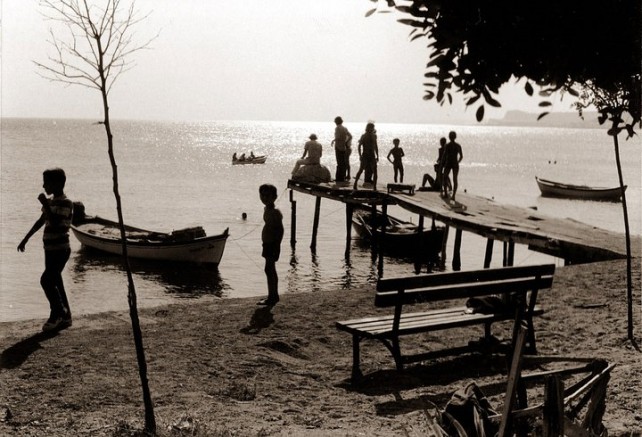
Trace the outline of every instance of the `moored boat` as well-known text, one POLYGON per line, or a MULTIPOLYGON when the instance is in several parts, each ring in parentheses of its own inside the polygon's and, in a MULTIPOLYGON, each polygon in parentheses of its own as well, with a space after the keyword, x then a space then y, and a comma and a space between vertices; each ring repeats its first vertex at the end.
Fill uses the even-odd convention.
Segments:
MULTIPOLYGON (((592 200, 619 201, 621 197, 621 192, 620 187, 607 188, 605 187, 593 187, 582 185, 574 185, 561 183, 539 178, 536 176, 535 178, 542 195, 546 197, 557 197, 577 199, 592 200)), ((624 186, 625 191, 628 186, 624 186)))
POLYGON ((382 242, 384 251, 394 255, 412 257, 420 256, 427 259, 436 259, 441 251, 445 230, 444 226, 431 226, 423 229, 421 233, 418 232, 418 226, 412 223, 404 221, 389 215, 384 218, 383 214, 378 210, 373 222, 371 212, 364 210, 357 210, 353 213, 352 222, 353 228, 362 239, 369 241, 376 237, 382 242), (382 221, 385 225, 385 232, 382 232, 381 227, 382 221))
MULTIPOLYGON (((216 265, 220 263, 229 233, 229 227, 220 235, 206 236, 202 226, 178 230, 168 233, 151 231, 131 226, 125 225, 127 244, 128 257, 151 260, 184 262, 216 265)), ((83 246, 113 254, 122 254, 122 241, 118 223, 113 221, 96 216, 88 216, 70 226, 73 233, 83 246)))

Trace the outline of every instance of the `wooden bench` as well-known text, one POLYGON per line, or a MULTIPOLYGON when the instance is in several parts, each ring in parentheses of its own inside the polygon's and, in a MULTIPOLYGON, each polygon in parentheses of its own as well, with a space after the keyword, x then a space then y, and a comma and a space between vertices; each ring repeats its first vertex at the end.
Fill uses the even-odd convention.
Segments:
POLYGON ((538 291, 552 287, 555 264, 496 268, 471 271, 440 273, 398 278, 380 279, 377 284, 375 307, 394 307, 394 314, 375 316, 336 322, 337 329, 353 334, 353 359, 352 378, 357 381, 362 375, 360 368, 360 343, 362 339, 378 339, 391 351, 398 370, 402 370, 405 364, 422 361, 442 356, 465 353, 480 349, 473 344, 412 355, 402 355, 400 344, 401 336, 475 325, 485 325, 485 340, 492 340, 491 325, 495 322, 514 319, 513 342, 520 324, 523 320, 527 327, 527 352, 536 353, 535 336, 532 317, 543 312, 536 304, 538 291), (427 304, 448 300, 498 295, 509 296, 512 304, 497 312, 488 314, 472 312, 464 305, 449 308, 428 310, 424 308, 418 312, 403 312, 416 304, 427 304))
POLYGON ((414 195, 415 188, 415 184, 410 184, 392 183, 388 183, 387 186, 387 192, 389 193, 400 192, 406 192, 411 195, 414 195))

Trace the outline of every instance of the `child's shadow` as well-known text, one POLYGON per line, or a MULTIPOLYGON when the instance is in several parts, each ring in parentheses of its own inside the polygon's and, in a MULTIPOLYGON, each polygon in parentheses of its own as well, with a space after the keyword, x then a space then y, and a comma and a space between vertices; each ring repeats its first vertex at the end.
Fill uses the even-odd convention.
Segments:
POLYGON ((257 308, 251 318, 248 325, 240 330, 241 333, 248 334, 255 334, 259 333, 262 329, 266 328, 274 322, 274 318, 271 312, 272 307, 268 306, 264 306, 266 307, 257 308))
POLYGON ((3 351, 0 357, 0 368, 7 369, 12 369, 18 367, 25 362, 30 355, 42 347, 40 343, 58 335, 58 331, 50 331, 48 332, 41 332, 24 339, 3 351))

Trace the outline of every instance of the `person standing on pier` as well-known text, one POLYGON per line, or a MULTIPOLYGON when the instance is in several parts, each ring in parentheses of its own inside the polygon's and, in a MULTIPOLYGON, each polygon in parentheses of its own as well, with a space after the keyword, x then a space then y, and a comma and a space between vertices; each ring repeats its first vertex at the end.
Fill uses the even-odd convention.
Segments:
POLYGON ((449 134, 449 141, 444 148, 443 161, 442 188, 442 193, 444 197, 448 197, 448 189, 446 181, 448 180, 451 169, 453 173, 452 193, 451 198, 454 202, 458 186, 459 163, 463 160, 463 153, 461 145, 456 142, 455 140, 457 136, 455 131, 451 131, 449 134))
POLYGON ((268 292, 268 297, 258 302, 257 305, 272 306, 276 304, 279 300, 278 287, 278 275, 276 269, 276 263, 280 256, 280 246, 284 234, 283 219, 282 213, 275 206, 275 202, 278 196, 277 190, 275 186, 270 184, 264 184, 259 187, 259 193, 261 202, 265 205, 263 217, 265 223, 262 232, 262 255, 265 259, 265 273, 267 278, 268 292))
POLYGON ((348 157, 347 154, 347 145, 352 140, 352 136, 348 130, 343 125, 343 119, 339 116, 337 116, 334 121, 336 125, 334 137, 335 157, 336 155, 337 166, 335 176, 335 182, 342 182, 346 180, 347 162, 348 157))
POLYGON ((388 152, 387 159, 393 164, 394 176, 394 182, 397 183, 398 177, 398 174, 400 178, 398 182, 403 183, 404 171, 402 159, 405 155, 403 149, 399 147, 400 141, 397 137, 393 141, 393 148, 388 152))
POLYGON ((377 177, 377 164, 379 157, 377 142, 374 123, 369 122, 366 126, 365 132, 361 137, 358 143, 358 151, 360 159, 360 166, 356 175, 353 187, 356 191, 359 178, 364 170, 369 170, 372 172, 373 180, 373 190, 376 191, 377 177))

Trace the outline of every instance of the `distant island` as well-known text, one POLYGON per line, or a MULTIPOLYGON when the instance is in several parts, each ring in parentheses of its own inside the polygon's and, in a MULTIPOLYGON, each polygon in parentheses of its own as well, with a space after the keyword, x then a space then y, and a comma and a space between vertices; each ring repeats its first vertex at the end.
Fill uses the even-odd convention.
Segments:
POLYGON ((585 112, 582 120, 577 112, 551 112, 538 121, 537 118, 540 114, 531 112, 513 110, 507 112, 502 119, 489 119, 485 124, 495 126, 501 125, 506 126, 550 127, 583 128, 588 128, 592 129, 605 127, 600 125, 597 119, 598 113, 594 111, 590 112, 585 112))

